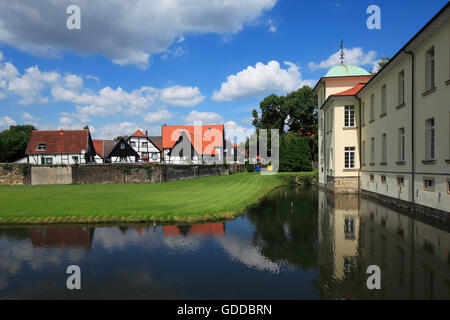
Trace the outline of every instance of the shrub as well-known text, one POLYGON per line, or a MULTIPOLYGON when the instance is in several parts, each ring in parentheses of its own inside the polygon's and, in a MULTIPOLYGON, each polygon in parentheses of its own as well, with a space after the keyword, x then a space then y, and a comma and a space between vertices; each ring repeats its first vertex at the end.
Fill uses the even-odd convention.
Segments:
POLYGON ((313 170, 312 165, 311 149, 307 138, 302 138, 299 134, 295 133, 287 133, 280 138, 280 172, 296 172, 311 171, 313 170))

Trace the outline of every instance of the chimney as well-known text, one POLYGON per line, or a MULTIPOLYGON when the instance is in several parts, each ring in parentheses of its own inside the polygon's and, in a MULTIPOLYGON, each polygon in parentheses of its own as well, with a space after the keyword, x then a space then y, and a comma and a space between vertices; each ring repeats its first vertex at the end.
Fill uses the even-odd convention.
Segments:
POLYGON ((64 133, 63 129, 61 127, 60 132, 61 137, 64 133))
POLYGON ((84 130, 89 130, 89 127, 86 125, 84 128, 84 130))
POLYGON ((146 130, 145 133, 146 137, 148 137, 148 130, 146 130))

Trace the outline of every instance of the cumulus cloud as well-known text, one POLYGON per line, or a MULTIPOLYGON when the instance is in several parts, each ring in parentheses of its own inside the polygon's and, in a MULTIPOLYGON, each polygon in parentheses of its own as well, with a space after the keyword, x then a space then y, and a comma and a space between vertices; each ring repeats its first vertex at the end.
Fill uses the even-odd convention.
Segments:
POLYGON ((125 122, 113 124, 108 124, 101 127, 98 133, 98 136, 104 139, 113 139, 117 137, 119 135, 124 135, 128 133, 130 134, 135 132, 138 129, 142 131, 145 129, 141 127, 139 127, 136 123, 127 121, 125 122))
POLYGON ((293 91, 305 85, 313 85, 314 81, 310 80, 302 80, 301 73, 298 66, 291 62, 286 61, 284 64, 287 68, 282 68, 279 62, 275 61, 271 61, 266 65, 259 62, 254 66, 250 66, 235 75, 228 76, 226 82, 222 83, 220 91, 215 91, 212 98, 216 101, 227 101, 243 99, 260 96, 267 93, 276 92, 284 94, 288 92, 293 91))
POLYGON ((239 32, 245 25, 254 21, 276 4, 277 0, 236 0, 232 1, 188 0, 152 0, 131 0, 127 1, 117 0, 101 1, 79 0, 75 3, 81 7, 81 30, 67 30, 66 25, 66 13, 67 1, 41 0, 21 0, 19 4, 6 0, 0 0, 0 41, 33 54, 58 57, 65 51, 75 52, 82 55, 99 53, 121 66, 131 64, 144 68, 148 67, 150 55, 166 51, 177 40, 184 39, 183 35, 198 33, 208 33, 231 34, 239 32))
MULTIPOLYGON (((361 66, 370 65, 375 66, 377 62, 376 55, 377 57, 377 51, 370 51, 365 53, 362 48, 358 47, 351 49, 344 49, 345 59, 344 61, 346 65, 361 66)), ((340 50, 339 50, 328 58, 329 59, 324 60, 319 63, 311 62, 309 64, 309 68, 314 71, 321 69, 329 69, 335 66, 340 65, 340 50)))
POLYGON ((201 93, 199 87, 192 87, 172 86, 174 87, 165 88, 160 91, 160 97, 162 102, 175 106, 194 106, 199 104, 204 101, 205 97, 201 93))
POLYGON ((0 117, 0 130, 6 129, 10 127, 8 126, 16 125, 16 121, 15 121, 11 118, 7 116, 2 116, 4 117, 0 117))
POLYGON ((205 125, 209 124, 207 125, 219 124, 223 121, 222 116, 216 113, 212 112, 200 112, 195 110, 190 112, 187 116, 183 116, 182 118, 187 124, 194 125, 196 121, 197 122, 201 122, 205 125))
POLYGON ((235 121, 229 121, 225 123, 225 134, 228 139, 233 143, 238 143, 245 142, 247 137, 248 137, 256 131, 253 129, 238 125, 235 121))
MULTIPOLYGON (((82 121, 88 121, 90 117, 95 116, 103 117, 121 113, 128 115, 141 115, 151 107, 158 109, 160 104, 165 104, 175 106, 194 106, 202 102, 205 98, 198 87, 180 86, 174 86, 163 89, 145 86, 128 92, 120 87, 114 89, 108 86, 96 91, 91 90, 85 87, 83 77, 73 74, 61 74, 54 71, 48 72, 42 71, 36 66, 27 68, 22 75, 11 62, 0 62, 0 99, 11 95, 20 97, 19 104, 27 105, 34 104, 46 104, 50 102, 66 102, 75 104, 78 118, 82 121)), ((91 75, 85 79, 92 79, 91 75)), ((69 119, 65 116, 67 124, 69 119)))
POLYGON ((175 114, 170 112, 166 109, 162 109, 160 110, 155 112, 151 112, 147 114, 144 118, 144 120, 148 123, 155 123, 159 122, 159 123, 170 120, 171 119, 175 116, 175 114))

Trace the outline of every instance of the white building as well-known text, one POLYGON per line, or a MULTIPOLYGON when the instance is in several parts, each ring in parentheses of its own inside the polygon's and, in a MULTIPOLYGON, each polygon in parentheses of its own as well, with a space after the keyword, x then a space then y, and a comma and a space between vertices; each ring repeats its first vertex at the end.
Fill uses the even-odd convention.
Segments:
POLYGON ((137 130, 134 134, 128 137, 124 137, 130 146, 139 154, 140 162, 160 163, 161 161, 162 148, 161 147, 162 141, 162 137, 149 137, 147 131, 145 135, 141 130, 137 130))
POLYGON ((96 154, 88 127, 87 126, 82 130, 68 130, 64 131, 63 129, 50 131, 32 131, 26 151, 27 163, 35 165, 42 165, 65 164, 69 165, 78 164, 95 163, 95 156, 96 154))

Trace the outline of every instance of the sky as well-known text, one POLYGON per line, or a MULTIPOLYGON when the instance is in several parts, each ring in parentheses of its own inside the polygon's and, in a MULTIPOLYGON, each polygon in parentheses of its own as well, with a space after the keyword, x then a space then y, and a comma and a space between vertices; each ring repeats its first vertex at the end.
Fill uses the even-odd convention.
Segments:
POLYGON ((332 67, 338 64, 339 42, 344 41, 345 63, 372 71, 381 57, 391 57, 431 19, 446 4, 446 0, 333 1, 263 0, 61 0, 0 0, 0 131, 17 124, 31 124, 40 130, 81 129, 87 124, 94 138, 106 139, 131 134, 138 129, 147 130, 150 135, 161 135, 161 125, 183 125, 201 121, 205 124, 225 124, 227 135, 241 137, 251 126, 251 112, 263 98, 271 94, 284 95, 306 85, 313 86, 332 67), (369 29, 365 23, 371 15, 366 10, 371 5, 379 6, 381 14, 381 29, 369 29), (80 7, 80 29, 69 29, 66 21, 73 22, 73 11, 66 12, 70 4, 80 7))

